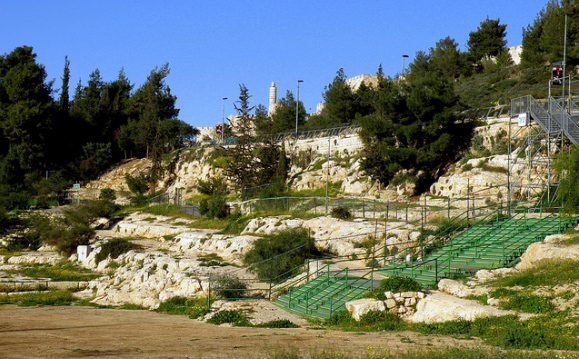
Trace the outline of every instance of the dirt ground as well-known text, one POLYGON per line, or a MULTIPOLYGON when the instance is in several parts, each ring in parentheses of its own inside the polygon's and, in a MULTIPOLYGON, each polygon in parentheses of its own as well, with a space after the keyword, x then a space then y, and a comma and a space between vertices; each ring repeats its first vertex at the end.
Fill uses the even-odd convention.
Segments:
POLYGON ((481 346, 480 342, 473 340, 456 340, 451 338, 422 335, 410 332, 394 333, 358 333, 309 328, 285 329, 271 329, 219 326, 208 324, 182 316, 160 314, 155 312, 108 309, 75 306, 67 307, 20 307, 12 305, 0 306, 0 358, 220 358, 262 358, 281 350, 291 351, 298 350, 306 357, 321 350, 336 351, 357 356, 382 351, 432 350, 458 346, 472 347, 481 346))

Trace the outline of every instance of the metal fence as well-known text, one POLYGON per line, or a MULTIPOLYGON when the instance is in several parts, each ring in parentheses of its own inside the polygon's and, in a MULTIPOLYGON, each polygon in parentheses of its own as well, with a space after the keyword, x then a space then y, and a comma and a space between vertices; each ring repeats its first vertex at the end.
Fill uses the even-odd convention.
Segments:
POLYGON ((173 195, 168 193, 164 193, 153 198, 149 199, 149 205, 156 204, 172 204, 178 209, 188 214, 196 216, 200 216, 199 205, 183 199, 181 193, 181 189, 177 189, 173 195))

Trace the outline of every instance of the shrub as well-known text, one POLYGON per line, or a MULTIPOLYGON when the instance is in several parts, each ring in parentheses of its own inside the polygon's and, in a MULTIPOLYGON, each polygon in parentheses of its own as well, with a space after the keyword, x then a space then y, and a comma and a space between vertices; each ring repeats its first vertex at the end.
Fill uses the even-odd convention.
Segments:
POLYGON ((217 192, 224 192, 227 190, 227 186, 224 180, 224 178, 220 177, 212 177, 206 181, 199 180, 197 188, 200 193, 210 196, 215 194, 217 192))
POLYGON ((356 330, 379 331, 395 331, 408 329, 407 328, 406 324, 395 314, 383 311, 378 311, 374 310, 362 315, 359 322, 353 319, 348 311, 342 311, 334 313, 332 316, 324 321, 324 325, 338 326, 346 330, 356 330))
POLYGON ((141 173, 135 176, 131 176, 128 172, 125 176, 125 180, 128 187, 131 192, 136 195, 141 195, 149 190, 148 184, 148 180, 147 176, 143 173, 141 173))
POLYGON ((148 198, 144 195, 142 194, 138 194, 133 197, 130 200, 131 205, 135 207, 142 207, 147 205, 148 203, 148 198))
POLYGON ((381 300, 386 300, 384 293, 388 291, 396 293, 399 292, 413 291, 417 291, 421 289, 421 285, 413 279, 408 277, 400 276, 395 275, 385 279, 381 280, 379 286, 373 290, 365 294, 365 297, 369 298, 373 298, 381 300))
POLYGON ((229 277, 221 277, 211 281, 213 285, 212 289, 217 292, 216 296, 223 299, 238 299, 243 298, 248 288, 247 283, 241 280, 229 277))
POLYGON ((196 298, 194 299, 177 296, 169 299, 161 303, 157 309, 158 312, 170 314, 181 315, 189 315, 189 318, 196 319, 208 313, 207 302, 207 298, 196 298))
POLYGON ((109 188, 104 188, 100 190, 99 199, 100 200, 106 201, 113 202, 116 200, 116 195, 114 190, 109 188))
POLYGON ((88 244, 95 232, 91 225, 98 216, 96 215, 92 203, 72 206, 62 211, 62 216, 51 218, 41 215, 33 215, 28 220, 29 231, 23 234, 31 246, 38 246, 42 243, 46 243, 55 246, 61 254, 68 256, 75 252, 78 245, 84 244, 88 244))
POLYGON ((277 319, 279 320, 275 320, 264 323, 262 323, 254 325, 254 327, 265 328, 299 328, 299 326, 287 319, 277 319))
POLYGON ((211 218, 217 218, 222 219, 228 217, 229 207, 224 198, 220 196, 215 196, 209 200, 208 205, 208 211, 207 215, 211 218))
POLYGON ((206 197, 199 202, 199 211, 201 215, 206 215, 208 212, 209 211, 208 206, 208 200, 206 197))
POLYGON ((108 218, 108 219, 112 218, 115 212, 121 208, 112 201, 106 200, 97 200, 99 201, 94 201, 87 204, 87 210, 91 212, 91 216, 98 218, 108 218))
POLYGON ((99 253, 95 256, 95 260, 97 264, 101 261, 109 257, 110 256, 112 260, 118 258, 122 254, 127 252, 131 250, 141 250, 142 246, 131 242, 125 239, 119 238, 113 238, 103 244, 99 253))
POLYGON ((270 278, 277 282, 279 282, 291 276, 296 268, 304 263, 306 259, 315 257, 319 254, 315 246, 314 240, 309 235, 307 230, 301 227, 297 227, 275 232, 257 239, 254 243, 252 248, 245 254, 244 261, 246 265, 251 266, 251 270, 255 272, 260 278, 270 278))
POLYGON ((350 210, 349 209, 342 206, 339 206, 332 208, 331 213, 332 217, 345 220, 349 219, 352 215, 350 210))
POLYGON ((359 325, 363 327, 365 326, 369 327, 373 330, 382 330, 387 331, 400 330, 403 325, 402 323, 402 319, 395 314, 384 311, 373 310, 366 313, 360 317, 359 325))
POLYGON ((228 323, 232 324, 234 326, 250 326, 249 322, 247 318, 244 314, 237 310, 226 310, 217 312, 214 316, 207 320, 207 323, 219 325, 221 324, 228 323))
POLYGON ((10 223, 10 219, 7 212, 6 211, 3 207, 0 207, 0 234, 1 234, 9 227, 10 223))

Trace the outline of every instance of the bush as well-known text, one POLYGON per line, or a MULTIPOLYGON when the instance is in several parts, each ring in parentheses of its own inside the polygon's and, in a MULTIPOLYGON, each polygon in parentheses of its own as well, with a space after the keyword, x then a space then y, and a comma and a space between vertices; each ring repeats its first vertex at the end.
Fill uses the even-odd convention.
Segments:
POLYGON ((209 210, 208 205, 208 200, 209 199, 205 198, 201 200, 199 204, 199 211, 201 215, 205 215, 207 214, 209 210))
POLYGON ((298 328, 300 327, 287 319, 277 319, 279 320, 275 320, 264 323, 262 323, 254 325, 254 327, 265 328, 298 328))
POLYGON ((220 196, 213 196, 209 198, 205 198, 200 201, 200 206, 199 210, 200 214, 212 219, 215 218, 222 219, 227 217, 229 213, 229 206, 226 202, 224 197, 220 196))
POLYGON ((142 246, 131 242, 125 239, 119 238, 113 238, 106 242, 102 245, 99 253, 95 256, 95 260, 97 264, 101 261, 109 257, 110 256, 112 260, 118 258, 122 254, 127 252, 131 250, 141 250, 142 246))
POLYGON ((350 219, 352 215, 350 210, 349 209, 342 206, 339 206, 332 208, 331 213, 332 217, 344 220, 350 219))
POLYGON ((100 190, 99 200, 113 202, 116 200, 116 195, 114 190, 109 188, 104 188, 100 190))
POLYGON ((373 298, 381 300, 386 300, 384 293, 385 292, 389 291, 394 293, 410 291, 417 291, 422 288, 420 284, 413 279, 408 277, 400 276, 395 275, 385 279, 381 280, 379 286, 373 290, 365 294, 365 297, 369 298, 373 298))
POLYGON ((55 246, 60 253, 68 256, 75 252, 78 245, 88 244, 95 232, 91 225, 96 218, 94 211, 90 204, 83 204, 74 206, 67 208, 62 211, 62 216, 53 218, 39 214, 32 215, 27 221, 28 231, 23 234, 30 247, 37 247, 44 243, 55 246))
POLYGON ((141 195, 147 192, 149 189, 147 176, 143 172, 135 176, 131 176, 128 172, 125 176, 125 180, 128 187, 131 192, 136 195, 141 195))
POLYGON ((309 235, 307 230, 301 227, 297 227, 275 232, 257 239, 254 243, 252 248, 245 254, 244 261, 260 278, 270 278, 277 282, 283 281, 285 279, 292 276, 297 268, 308 258, 314 258, 319 255, 313 239, 309 235))
POLYGON ((392 331, 407 330, 407 325, 395 314, 383 311, 378 311, 374 310, 362 315, 359 322, 353 319, 348 311, 343 311, 337 312, 323 322, 325 325, 336 326, 340 327, 346 330, 356 330, 379 331, 392 331))
POLYGON ((196 298, 194 299, 177 296, 169 299, 165 302, 161 303, 157 309, 158 312, 177 315, 188 315, 192 319, 196 319, 203 316, 208 313, 207 302, 207 298, 196 298))
POLYGON ((108 200, 97 200, 99 201, 94 201, 87 204, 87 210, 91 212, 91 216, 95 218, 105 218, 109 219, 113 217, 114 213, 119 210, 120 207, 113 202, 108 200))
POLYGON ((205 181, 199 180, 197 188, 200 193, 210 196, 214 195, 217 192, 225 192, 227 189, 227 185, 222 177, 213 177, 205 181))
POLYGON ((403 325, 402 319, 395 314, 384 311, 373 310, 366 313, 360 317, 359 325, 363 327, 365 326, 369 327, 373 330, 382 330, 387 331, 400 330, 403 325))
POLYGON ((131 198, 130 201, 131 205, 135 207, 142 207, 147 205, 148 203, 148 199, 145 195, 141 194, 137 194, 137 195, 131 198))
POLYGON ((225 310, 218 312, 209 319, 208 318, 207 323, 219 325, 226 323, 230 323, 234 326, 250 326, 249 322, 245 315, 239 311, 235 310, 225 310))
POLYGON ((248 288, 247 284, 243 281, 238 279, 227 277, 221 277, 211 281, 213 285, 212 289, 217 292, 215 296, 224 299, 238 299, 243 298, 248 288))

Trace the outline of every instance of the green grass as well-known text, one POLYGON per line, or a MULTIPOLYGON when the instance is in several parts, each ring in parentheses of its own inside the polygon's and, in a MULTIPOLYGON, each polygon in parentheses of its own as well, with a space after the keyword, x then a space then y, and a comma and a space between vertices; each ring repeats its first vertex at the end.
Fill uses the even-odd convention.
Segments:
POLYGON ((173 218, 194 219, 197 218, 189 214, 178 209, 174 205, 166 204, 157 204, 141 209, 142 212, 144 212, 160 216, 164 216, 173 218))
POLYGON ((0 248, 0 256, 3 256, 4 262, 8 261, 8 259, 12 257, 21 255, 22 254, 21 252, 13 251, 9 250, 5 248, 0 248))
POLYGON ((63 261, 54 265, 42 264, 34 264, 23 266, 19 269, 9 270, 4 271, 11 274, 20 274, 32 278, 48 278, 53 281, 88 281, 100 277, 102 274, 95 273, 87 269, 65 261, 63 261))
POLYGON ((552 286, 572 283, 579 280, 579 271, 577 271, 578 261, 570 260, 543 260, 532 268, 525 270, 488 282, 488 285, 495 287, 510 287, 519 286, 530 289, 541 286, 552 286))
POLYGON ((528 313, 541 314, 547 314, 553 312, 555 308, 551 301, 551 297, 540 296, 528 293, 522 294, 516 294, 510 297, 507 301, 501 302, 501 308, 508 310, 515 310, 524 312, 528 313))
POLYGON ((413 329, 425 334, 434 334, 464 338, 480 337, 487 344, 507 349, 544 349, 567 350, 579 350, 578 330, 576 326, 568 326, 562 327, 559 319, 550 319, 544 316, 535 317, 524 321, 518 320, 516 316, 502 316, 504 317, 480 318, 473 321, 460 320, 429 324, 419 324, 413 325, 413 329))
POLYGON ((579 359, 579 355, 575 354, 567 354, 560 352, 539 352, 517 351, 500 351, 495 349, 477 348, 451 347, 435 350, 428 348, 417 350, 401 351, 393 354, 391 346, 395 343, 383 343, 379 342, 374 346, 369 346, 364 350, 355 354, 350 352, 344 353, 330 349, 318 349, 310 353, 300 354, 296 349, 292 350, 279 350, 265 355, 261 355, 260 358, 267 359, 303 359, 307 358, 312 359, 458 359, 493 359, 497 358, 506 359, 579 359))
POLYGON ((566 246, 578 245, 579 243, 579 235, 575 233, 577 232, 574 230, 572 231, 574 231, 573 235, 569 238, 560 241, 560 244, 566 246))
POLYGON ((229 223, 227 219, 219 219, 199 218, 195 218, 188 226, 189 228, 210 229, 215 229, 222 230, 226 228, 228 224, 229 223))
POLYGON ((337 313, 323 322, 323 324, 334 328, 338 327, 343 330, 354 331, 401 331, 410 329, 410 325, 404 322, 396 315, 388 312, 380 311, 371 311, 363 315, 360 319, 360 321, 355 321, 346 310, 337 313))
POLYGON ((15 304, 21 306, 38 306, 36 305, 45 306, 63 306, 70 305, 78 300, 68 291, 41 291, 39 292, 34 292, 9 295, 0 295, 0 304, 15 304))

